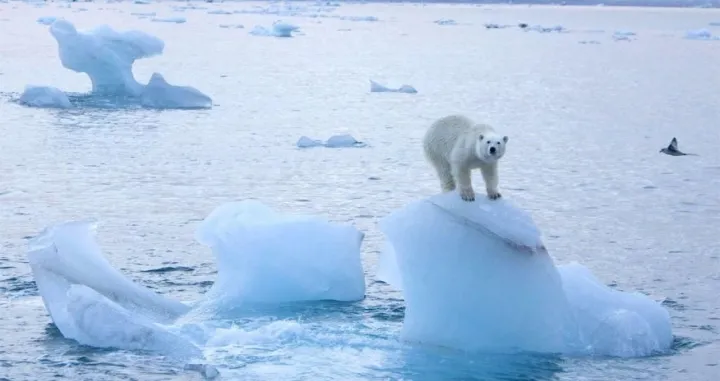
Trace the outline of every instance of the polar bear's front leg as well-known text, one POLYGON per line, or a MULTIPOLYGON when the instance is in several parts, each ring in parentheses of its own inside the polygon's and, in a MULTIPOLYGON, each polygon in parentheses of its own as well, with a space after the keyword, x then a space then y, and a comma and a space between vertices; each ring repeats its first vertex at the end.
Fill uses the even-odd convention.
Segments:
POLYGON ((497 199, 501 197, 501 195, 498 190, 498 186, 499 182, 497 171, 497 163, 491 163, 493 164, 482 165, 481 170, 484 180, 488 197, 493 200, 497 199))
POLYGON ((465 201, 474 201, 475 195, 472 185, 471 180, 471 173, 470 168, 468 165, 458 162, 453 162, 452 165, 453 176, 459 190, 461 198, 465 201))

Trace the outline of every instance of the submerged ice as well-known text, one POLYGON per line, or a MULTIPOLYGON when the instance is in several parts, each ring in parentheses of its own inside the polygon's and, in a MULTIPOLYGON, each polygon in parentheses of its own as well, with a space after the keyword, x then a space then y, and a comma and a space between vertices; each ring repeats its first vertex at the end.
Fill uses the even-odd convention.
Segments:
POLYGON ((71 22, 59 18, 50 25, 50 32, 57 42, 59 55, 62 64, 65 68, 88 75, 92 84, 92 95, 96 97, 118 97, 128 100, 137 99, 143 106, 157 108, 208 108, 212 106, 210 98, 191 87, 169 85, 159 73, 154 73, 148 85, 141 84, 133 77, 132 66, 136 60, 163 54, 164 42, 158 38, 143 32, 134 30, 122 32, 115 31, 106 24, 86 32, 79 32, 71 22))
POLYGON ((639 293, 626 293, 613 290, 599 282, 586 268, 578 264, 556 266, 542 244, 539 232, 529 216, 505 200, 493 201, 478 198, 474 204, 464 203, 453 191, 414 202, 392 213, 381 221, 380 226, 389 241, 380 259, 379 277, 402 291, 406 302, 405 319, 402 334, 405 340, 468 350, 511 351, 520 350, 560 353, 630 357, 666 352, 671 347, 672 335, 669 314, 660 304, 639 293))

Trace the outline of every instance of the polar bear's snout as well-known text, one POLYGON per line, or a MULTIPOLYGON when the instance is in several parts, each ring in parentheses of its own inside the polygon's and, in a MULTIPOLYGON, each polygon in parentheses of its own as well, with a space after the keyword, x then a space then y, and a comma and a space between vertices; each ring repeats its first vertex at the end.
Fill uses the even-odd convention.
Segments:
POLYGON ((491 155, 495 155, 497 151, 495 147, 490 147, 490 153, 491 155))

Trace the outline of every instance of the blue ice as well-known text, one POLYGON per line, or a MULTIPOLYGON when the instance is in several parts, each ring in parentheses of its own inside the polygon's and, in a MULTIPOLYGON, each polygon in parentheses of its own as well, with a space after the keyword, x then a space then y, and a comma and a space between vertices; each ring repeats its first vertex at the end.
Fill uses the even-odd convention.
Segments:
MULTIPOLYGON (((88 75, 92 84, 91 96, 96 97, 121 98, 131 104, 134 103, 153 108, 212 108, 211 98, 196 89, 188 86, 176 86, 168 84, 160 73, 154 73, 147 85, 139 83, 133 76, 132 67, 136 60, 162 54, 165 45, 161 39, 143 32, 134 30, 119 33, 105 24, 87 32, 79 32, 73 24, 65 20, 56 20, 50 27, 50 31, 57 43, 61 63, 65 68, 88 75)), ((45 95, 41 97, 38 89, 28 88, 21 98, 27 100, 34 96, 36 106, 47 102, 49 94, 53 94, 50 98, 57 100, 56 105, 68 105, 59 95, 57 89, 45 87, 45 95)))
POLYGON ((586 268, 576 263, 556 266, 543 244, 540 233, 529 215, 505 199, 493 201, 480 197, 473 203, 463 202, 456 192, 448 192, 410 203, 381 220, 380 227, 388 240, 380 261, 378 277, 402 291, 406 305, 402 337, 406 341, 473 351, 510 352, 521 351, 626 357, 646 356, 668 352, 673 341, 669 313, 661 304, 642 294, 616 291, 604 285, 586 268))
POLYGON ((380 84, 370 79, 370 92, 393 92, 413 94, 418 92, 413 86, 404 84, 397 88, 391 88, 380 84))

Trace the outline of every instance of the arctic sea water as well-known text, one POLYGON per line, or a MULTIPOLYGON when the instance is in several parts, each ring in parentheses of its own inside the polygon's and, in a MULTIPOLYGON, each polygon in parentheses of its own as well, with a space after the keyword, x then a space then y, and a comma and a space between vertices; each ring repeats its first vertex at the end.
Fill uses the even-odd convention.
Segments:
MULTIPOLYGON (((720 165, 717 103, 720 12, 704 9, 312 3, 11 3, 1 4, 0 117, 4 137, 0 142, 0 214, 3 230, 0 329, 0 377, 12 380, 64 378, 155 380, 219 376, 223 379, 597 380, 620 379, 716 380, 718 373, 718 240, 720 165), (458 111, 499 126, 512 137, 501 170, 502 203, 477 202, 482 214, 471 213, 455 199, 437 196, 437 181, 418 148, 426 125, 439 116, 458 111), (165 45, 126 45, 117 35, 87 56, 122 75, 88 77, 60 57, 56 31, 87 31, 106 24, 116 32, 142 31, 165 45), (538 233, 520 214, 529 212, 550 255, 526 259, 473 231, 434 207, 449 209, 532 246, 538 233), (682 149, 700 156, 674 158, 657 153, 675 135, 682 149), (303 135, 323 140, 350 135, 363 144, 297 144, 303 135), (120 56, 137 57, 129 81, 120 56), (107 95, 108 81, 131 91, 107 95), (509 346, 542 353, 501 354, 509 346), (452 248, 443 262, 432 245, 452 248), (449 347, 492 350, 467 353, 449 347), (417 345, 405 338, 442 345, 417 345)), ((71 44, 76 55, 84 45, 71 44)))

